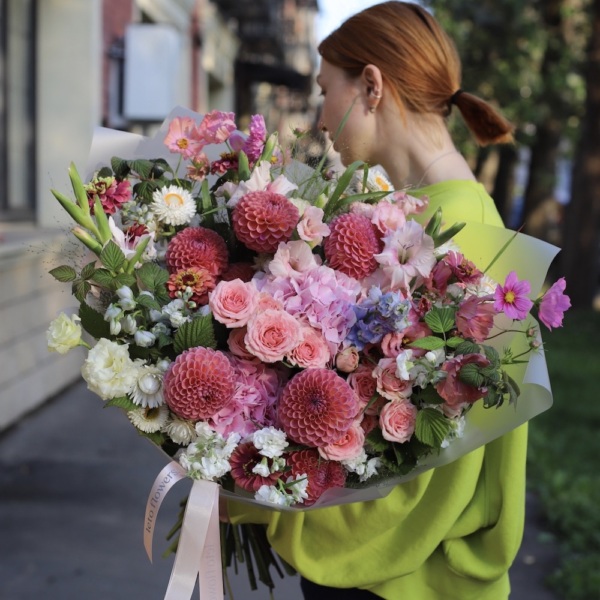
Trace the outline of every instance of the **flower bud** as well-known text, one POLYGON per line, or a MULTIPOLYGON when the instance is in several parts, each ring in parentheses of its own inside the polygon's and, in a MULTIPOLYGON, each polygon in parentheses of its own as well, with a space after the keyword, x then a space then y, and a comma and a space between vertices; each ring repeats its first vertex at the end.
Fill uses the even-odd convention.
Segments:
POLYGON ((150 347, 155 344, 156 339, 155 335, 149 331, 137 330, 134 335, 134 339, 137 346, 143 347, 145 348, 150 347))
POLYGON ((345 373, 349 373, 355 371, 358 366, 359 362, 359 354, 357 348, 353 346, 350 346, 337 354, 336 359, 336 365, 337 369, 345 373))

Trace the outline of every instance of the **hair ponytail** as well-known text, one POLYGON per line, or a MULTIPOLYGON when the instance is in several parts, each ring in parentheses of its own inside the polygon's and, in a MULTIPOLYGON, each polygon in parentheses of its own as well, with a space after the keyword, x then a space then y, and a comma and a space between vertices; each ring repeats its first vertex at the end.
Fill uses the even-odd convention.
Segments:
POLYGON ((450 105, 454 104, 459 110, 467 126, 474 136, 480 145, 485 146, 490 144, 507 143, 513 142, 513 136, 514 126, 507 120, 494 108, 488 103, 475 95, 462 91, 452 96, 450 105))

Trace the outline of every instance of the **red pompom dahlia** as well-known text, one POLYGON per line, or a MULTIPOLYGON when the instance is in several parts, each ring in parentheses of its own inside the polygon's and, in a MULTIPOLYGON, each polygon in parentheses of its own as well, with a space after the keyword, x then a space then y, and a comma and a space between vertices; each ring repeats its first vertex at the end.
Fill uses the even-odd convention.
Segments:
POLYGON ((348 430, 357 414, 359 407, 357 397, 345 380, 331 370, 323 368, 312 368, 301 371, 289 381, 283 391, 278 410, 278 416, 287 435, 296 442, 310 446, 319 447, 336 442, 348 430))
POLYGON ((248 193, 242 197, 234 209, 232 217, 234 231, 239 240, 247 247, 258 252, 273 253, 277 250, 279 243, 289 241, 299 220, 299 210, 288 198, 280 194, 266 191, 257 191, 248 193))
POLYGON ((226 244, 222 237, 212 230, 202 227, 189 227, 182 230, 175 235, 168 245, 165 257, 168 269, 171 273, 194 267, 202 268, 210 271, 213 275, 218 276, 225 270, 228 264, 228 252, 226 244))
POLYGON ((256 272, 256 271, 251 263, 240 262, 236 263, 231 263, 227 269, 227 270, 222 273, 221 279, 225 281, 232 281, 236 279, 240 279, 244 282, 248 282, 252 279, 256 272))
POLYGON ((293 478, 299 475, 305 474, 308 479, 308 484, 307 488, 308 498, 303 502, 307 506, 311 505, 328 489, 334 487, 343 487, 346 479, 346 471, 340 462, 327 460, 322 457, 317 450, 311 449, 302 450, 290 453, 287 458, 287 463, 291 468, 291 474, 293 478))
POLYGON ((212 417, 229 403, 234 395, 236 378, 235 372, 228 359, 222 352, 203 347, 196 347, 185 351, 176 358, 164 376, 164 394, 167 404, 174 413, 182 418, 195 421, 212 417))
POLYGON ((331 233, 324 241, 325 256, 330 267, 357 279, 361 279, 375 272, 378 266, 374 256, 382 251, 383 245, 375 227, 366 216, 353 213, 345 213, 335 218, 330 224, 331 233))

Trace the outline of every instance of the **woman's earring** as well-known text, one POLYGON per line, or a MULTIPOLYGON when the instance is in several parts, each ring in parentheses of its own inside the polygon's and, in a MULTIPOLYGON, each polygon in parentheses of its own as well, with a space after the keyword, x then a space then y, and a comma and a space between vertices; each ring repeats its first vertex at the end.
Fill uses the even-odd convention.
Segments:
MULTIPOLYGON (((382 95, 374 90, 369 91, 369 95, 376 99, 376 100, 380 100, 382 97, 382 95)), ((377 104, 369 106, 369 112, 371 113, 375 113, 377 106, 377 104)))

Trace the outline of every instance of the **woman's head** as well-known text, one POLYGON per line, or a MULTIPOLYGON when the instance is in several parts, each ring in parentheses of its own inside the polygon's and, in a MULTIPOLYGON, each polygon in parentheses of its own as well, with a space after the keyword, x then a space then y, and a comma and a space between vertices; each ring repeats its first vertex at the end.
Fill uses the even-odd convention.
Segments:
POLYGON ((465 93, 456 94, 461 85, 461 64, 454 44, 430 13, 418 5, 406 2, 390 1, 373 6, 351 17, 320 43, 319 52, 325 61, 345 72, 349 78, 359 78, 367 65, 374 65, 380 70, 384 85, 398 103, 400 110, 423 115, 438 115, 444 118, 449 114, 452 104, 456 104, 480 144, 511 141, 512 126, 489 105, 471 94, 465 93))

